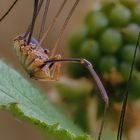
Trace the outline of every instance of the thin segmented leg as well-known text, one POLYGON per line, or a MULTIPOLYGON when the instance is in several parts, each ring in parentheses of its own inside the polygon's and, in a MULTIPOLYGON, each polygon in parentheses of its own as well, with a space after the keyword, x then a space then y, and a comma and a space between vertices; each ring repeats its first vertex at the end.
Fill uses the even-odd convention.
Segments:
POLYGON ((15 0, 10 7, 6 12, 0 19, 0 22, 6 17, 13 8, 18 1, 19 0, 15 0))
POLYGON ((49 63, 54 63, 56 64, 62 62, 60 63, 69 62, 73 62, 83 64, 89 71, 92 76, 92 77, 94 80, 99 90, 106 105, 106 107, 108 107, 109 101, 109 99, 106 91, 102 83, 94 69, 91 63, 85 59, 81 58, 61 58, 57 59, 53 58, 49 58, 51 59, 45 61, 46 65, 49 63))
POLYGON ((102 139, 101 138, 101 136, 105 120, 105 117, 109 103, 109 99, 106 91, 102 83, 94 69, 91 63, 85 59, 81 58, 63 58, 59 59, 61 58, 57 59, 52 58, 50 59, 45 62, 46 64, 51 63, 56 63, 54 64, 58 63, 63 62, 61 63, 66 62, 74 62, 82 64, 87 68, 92 76, 92 77, 94 80, 100 92, 105 103, 104 115, 104 119, 102 120, 101 125, 99 132, 98 140, 102 139))
MULTIPOLYGON (((54 25, 57 20, 57 19, 59 16, 64 7, 68 0, 63 0, 63 2, 56 14, 52 21, 47 30, 43 35, 41 39, 39 39, 40 45, 43 43, 44 39, 46 39, 46 38, 50 32, 54 25)), ((44 20, 44 19, 43 18, 43 20, 44 20)))
POLYGON ((119 120, 119 123, 117 136, 117 140, 122 140, 123 133, 123 129, 124 125, 125 117, 127 107, 128 97, 129 90, 132 78, 134 68, 136 59, 137 52, 139 48, 140 44, 140 32, 139 30, 138 40, 137 38, 136 46, 134 52, 133 59, 131 65, 131 67, 128 79, 124 93, 124 97, 122 106, 121 113, 119 120))

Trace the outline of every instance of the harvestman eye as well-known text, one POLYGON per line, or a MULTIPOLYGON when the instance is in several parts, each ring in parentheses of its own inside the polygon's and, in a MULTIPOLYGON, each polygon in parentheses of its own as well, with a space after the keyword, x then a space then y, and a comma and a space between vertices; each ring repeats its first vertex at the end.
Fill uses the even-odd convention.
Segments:
POLYGON ((44 53, 47 54, 49 54, 50 51, 48 49, 44 49, 44 53))
POLYGON ((0 22, 9 14, 12 9, 16 4, 18 1, 19 0, 15 0, 13 3, 4 15, 0 18, 0 22))

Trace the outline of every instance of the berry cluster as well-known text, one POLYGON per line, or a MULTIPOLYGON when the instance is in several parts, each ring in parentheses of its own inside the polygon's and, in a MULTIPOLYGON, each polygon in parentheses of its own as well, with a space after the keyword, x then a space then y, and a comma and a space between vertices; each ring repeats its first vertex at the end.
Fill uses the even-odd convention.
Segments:
MULTIPOLYGON (((106 3, 102 4, 101 8, 97 10, 94 10, 88 13, 85 19, 84 25, 71 37, 70 42, 70 56, 75 57, 85 58, 90 61, 93 65, 96 71, 100 76, 103 81, 105 86, 107 89, 109 96, 112 100, 117 102, 122 101, 123 95, 122 88, 126 88, 125 87, 130 71, 131 65, 138 36, 140 29, 140 3, 137 1, 125 0, 121 0, 114 3, 115 2, 106 3)), ((132 83, 130 89, 130 95, 131 99, 138 99, 140 96, 139 91, 140 93, 140 52, 138 49, 136 60, 133 77, 132 78, 132 83)), ((71 64, 69 70, 73 76, 79 78, 85 76, 89 76, 88 72, 86 71, 84 67, 75 64, 71 64)))

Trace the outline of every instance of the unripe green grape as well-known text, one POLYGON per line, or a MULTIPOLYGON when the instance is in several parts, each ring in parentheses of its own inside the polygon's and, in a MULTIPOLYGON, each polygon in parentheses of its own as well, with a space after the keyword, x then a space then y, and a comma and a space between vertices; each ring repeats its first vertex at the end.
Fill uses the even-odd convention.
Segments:
POLYGON ((79 51, 81 43, 85 40, 86 40, 87 34, 88 34, 88 30, 86 26, 82 26, 84 27, 80 28, 80 30, 75 33, 70 39, 69 43, 70 45, 70 49, 72 53, 72 54, 76 54, 77 55, 79 51))
POLYGON ((122 4, 126 6, 130 9, 134 9, 132 8, 139 3, 139 0, 119 0, 122 4))
POLYGON ((130 96, 134 99, 139 99, 140 97, 140 72, 136 72, 138 73, 135 73, 134 78, 133 78, 131 83, 132 83, 131 87, 130 88, 130 96))
POLYGON ((135 6, 132 12, 133 13, 133 17, 134 21, 136 21, 140 26, 140 3, 136 5, 135 6))
POLYGON ((129 23, 127 22, 129 22, 131 18, 131 14, 130 10, 126 7, 122 5, 119 4, 115 6, 110 12, 109 18, 112 25, 119 26, 123 26, 127 24, 129 23))
MULTIPOLYGON (((104 79, 108 89, 107 89, 111 94, 113 90, 113 94, 109 95, 114 102, 122 101, 123 94, 119 94, 122 88, 126 83, 128 79, 130 72, 131 66, 138 37, 138 34, 140 30, 140 16, 139 8, 140 2, 139 0, 119 0, 119 2, 113 1, 110 3, 106 3, 106 5, 102 5, 101 9, 98 11, 93 11, 88 14, 85 21, 88 31, 86 37, 81 42, 80 40, 80 45, 78 49, 77 48, 78 54, 75 50, 75 57, 83 57, 91 61, 95 69, 101 76, 104 79)), ((78 69, 74 68, 73 71, 77 71, 77 75, 85 76, 89 76, 88 71, 79 65, 75 66, 80 68, 78 69)), ((134 67, 133 73, 140 71, 140 52, 137 52, 136 63, 134 67)), ((139 86, 135 86, 138 84, 134 84, 134 86, 133 91, 135 95, 135 90, 139 86)), ((132 80, 134 78, 132 75, 132 80)))
MULTIPOLYGON (((122 61, 129 62, 127 63, 132 63, 132 62, 134 55, 135 49, 135 45, 127 45, 123 47, 121 51, 121 57, 122 61)), ((140 56, 139 50, 137 51, 136 62, 138 59, 139 54, 140 56)))
POLYGON ((100 32, 106 27, 107 27, 108 23, 108 19, 107 18, 102 12, 98 11, 94 12, 96 11, 93 11, 89 13, 86 18, 86 21, 85 21, 89 29, 90 34, 92 35, 96 35, 100 32))
POLYGON ((121 46, 122 44, 122 36, 120 32, 112 28, 109 28, 105 30, 102 34, 100 39, 101 47, 102 51, 105 53, 112 54, 116 53, 121 46))
POLYGON ((127 82, 130 72, 131 64, 130 63, 122 62, 119 67, 119 70, 125 82, 126 80, 127 82))
POLYGON ((101 11, 106 15, 107 15, 107 18, 110 14, 110 11, 114 8, 115 4, 112 0, 112 2, 110 1, 111 2, 107 1, 104 1, 102 5, 101 11))
POLYGON ((130 24, 125 28, 123 30, 124 37, 127 43, 130 43, 135 44, 137 41, 140 28, 140 26, 136 25, 138 24, 132 23, 130 24))
POLYGON ((109 73, 113 70, 115 69, 116 71, 118 63, 117 62, 116 58, 112 56, 102 56, 101 61, 100 59, 99 67, 100 71, 102 74, 109 73))
POLYGON ((91 39, 87 39, 87 40, 83 42, 81 46, 79 52, 80 50, 81 56, 81 57, 85 58, 92 62, 93 64, 97 63, 98 60, 100 56, 100 50, 99 45, 95 40, 91 39))

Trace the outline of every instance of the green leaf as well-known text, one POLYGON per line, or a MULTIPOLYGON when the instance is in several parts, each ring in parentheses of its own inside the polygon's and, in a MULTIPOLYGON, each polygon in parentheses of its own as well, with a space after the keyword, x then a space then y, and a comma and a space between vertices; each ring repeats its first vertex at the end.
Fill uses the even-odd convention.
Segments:
POLYGON ((73 124, 73 122, 68 119, 56 108, 52 105, 49 102, 49 101, 42 96, 37 89, 33 88, 30 83, 29 83, 20 75, 14 70, 5 64, 3 63, 5 62, 0 61, 0 108, 9 110, 10 111, 16 116, 19 118, 23 119, 33 124, 38 126, 39 128, 43 128, 46 132, 50 134, 57 140, 91 140, 91 139, 88 135, 81 131, 78 127, 73 124))

